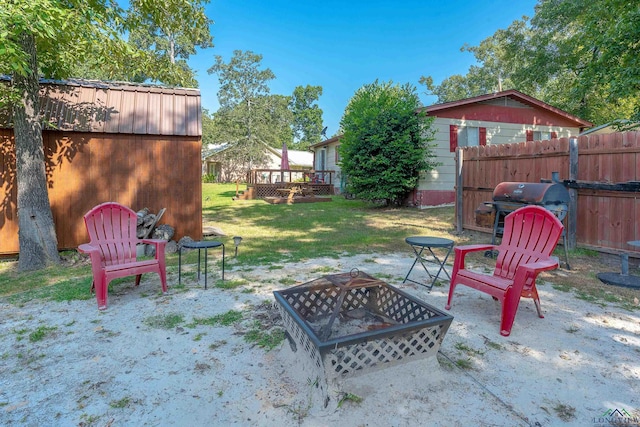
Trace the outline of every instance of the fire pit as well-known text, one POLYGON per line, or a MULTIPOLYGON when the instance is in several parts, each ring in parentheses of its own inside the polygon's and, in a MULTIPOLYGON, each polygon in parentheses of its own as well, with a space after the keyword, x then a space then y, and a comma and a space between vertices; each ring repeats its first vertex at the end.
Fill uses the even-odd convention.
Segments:
POLYGON ((307 359, 317 371, 318 377, 324 382, 346 377, 399 363, 435 355, 439 348, 452 321, 453 317, 388 284, 357 270, 353 270, 349 273, 327 275, 315 280, 284 290, 273 292, 287 331, 287 336, 294 351, 300 349, 306 353, 307 359))

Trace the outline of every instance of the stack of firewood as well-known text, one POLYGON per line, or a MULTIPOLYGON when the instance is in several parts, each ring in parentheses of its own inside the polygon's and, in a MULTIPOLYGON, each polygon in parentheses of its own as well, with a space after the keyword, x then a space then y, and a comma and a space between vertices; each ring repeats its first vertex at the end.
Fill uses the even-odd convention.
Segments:
MULTIPOLYGON (((172 239, 176 230, 172 226, 165 224, 158 224, 166 209, 164 208, 160 210, 158 214, 151 213, 148 208, 143 208, 137 212, 137 237, 141 239, 149 238, 165 240, 168 242, 166 246, 166 253, 175 253, 177 250, 177 243, 172 239)), ((145 255, 153 256, 154 254, 155 247, 151 245, 146 245, 145 251, 145 255)))

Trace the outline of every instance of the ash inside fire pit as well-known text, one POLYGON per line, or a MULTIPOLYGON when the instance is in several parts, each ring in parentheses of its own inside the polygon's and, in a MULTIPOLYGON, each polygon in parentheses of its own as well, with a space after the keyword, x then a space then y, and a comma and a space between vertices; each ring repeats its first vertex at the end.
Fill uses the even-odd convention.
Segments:
POLYGON ((351 272, 324 276, 307 283, 274 293, 275 298, 293 348, 306 352, 309 360, 319 371, 319 377, 325 380, 348 376, 374 368, 388 366, 392 363, 411 360, 436 354, 452 321, 453 317, 396 288, 357 270, 351 272))
MULTIPOLYGON (((336 319, 329 331, 327 338, 338 337, 357 334, 389 327, 400 323, 383 315, 371 312, 364 308, 358 308, 340 314, 336 319)), ((320 336, 331 320, 330 316, 325 316, 314 321, 309 320, 309 324, 316 334, 320 336)))

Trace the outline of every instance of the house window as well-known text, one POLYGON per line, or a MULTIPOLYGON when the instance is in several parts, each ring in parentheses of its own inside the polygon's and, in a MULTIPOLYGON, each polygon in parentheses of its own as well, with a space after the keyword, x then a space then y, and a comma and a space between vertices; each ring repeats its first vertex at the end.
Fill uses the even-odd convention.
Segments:
POLYGON ((487 141, 487 133, 485 127, 476 127, 468 126, 460 127, 456 125, 450 125, 450 151, 454 152, 458 146, 462 147, 485 146, 487 141))
POLYGON ((533 133, 533 137, 535 141, 540 141, 553 139, 552 138, 551 132, 539 131, 534 131, 533 133))
POLYGON ((335 163, 338 164, 340 160, 340 153, 339 151, 340 145, 337 145, 335 148, 335 163))
MULTIPOLYGON (((466 146, 470 147, 479 145, 479 129, 476 127, 466 127, 462 129, 465 134, 466 132, 466 138, 462 138, 467 141, 466 142, 466 146)), ((460 139, 459 142, 461 142, 460 139)))

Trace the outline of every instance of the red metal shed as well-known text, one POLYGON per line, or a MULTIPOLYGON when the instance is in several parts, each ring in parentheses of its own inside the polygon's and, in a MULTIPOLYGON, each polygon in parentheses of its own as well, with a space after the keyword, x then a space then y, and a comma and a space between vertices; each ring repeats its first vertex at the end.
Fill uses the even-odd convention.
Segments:
MULTIPOLYGON (((137 210, 146 207, 154 213, 166 207, 162 222, 176 227, 176 240, 187 234, 196 240, 202 237, 201 156, 201 102, 199 89, 171 88, 151 85, 77 80, 58 81, 42 80, 41 85, 41 110, 43 121, 43 138, 50 200, 60 249, 70 249, 88 240, 81 216, 95 205, 107 201, 116 201, 137 210)), ((0 184, 3 190, 0 218, 0 255, 16 254, 19 249, 18 241, 17 200, 14 140, 11 118, 7 111, 0 111, 0 184)))

